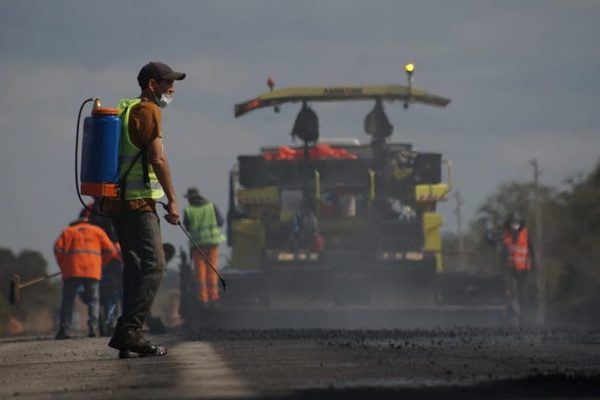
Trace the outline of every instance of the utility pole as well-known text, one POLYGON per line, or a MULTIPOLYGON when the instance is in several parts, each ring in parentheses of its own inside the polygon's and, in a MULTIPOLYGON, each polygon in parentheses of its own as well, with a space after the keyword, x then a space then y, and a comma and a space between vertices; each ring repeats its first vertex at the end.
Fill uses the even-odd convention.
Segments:
POLYGON ((454 195, 456 202, 455 214, 457 221, 457 229, 458 251, 458 261, 460 269, 462 270, 465 268, 464 261, 464 238, 462 232, 462 207, 464 203, 460 194, 457 190, 454 195))
POLYGON ((539 326, 545 325, 546 303, 546 281, 545 266, 543 262, 543 242, 542 219, 542 209, 539 186, 539 180, 540 172, 537 159, 533 159, 529 161, 533 169, 534 208, 536 237, 534 252, 535 252, 536 264, 536 281, 538 293, 537 322, 539 326))

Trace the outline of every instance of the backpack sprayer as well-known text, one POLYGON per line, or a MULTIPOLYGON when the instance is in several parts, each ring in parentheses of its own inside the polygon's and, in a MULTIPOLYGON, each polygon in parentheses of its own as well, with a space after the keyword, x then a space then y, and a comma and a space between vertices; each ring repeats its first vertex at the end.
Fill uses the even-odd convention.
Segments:
MULTIPOLYGON (((99 98, 87 98, 80 106, 77 122, 75 152, 75 178, 78 197, 83 206, 92 213, 106 217, 110 217, 91 209, 82 199, 82 194, 94 197, 105 197, 111 199, 118 199, 120 192, 120 183, 128 174, 134 163, 130 167, 121 177, 120 172, 119 151, 122 127, 119 108, 103 108, 99 98), (85 118, 81 155, 81 186, 79 182, 79 162, 78 158, 79 148, 79 131, 82 111, 87 102, 94 102, 91 115, 85 118)), ((224 291, 226 289, 226 282, 209 260, 205 253, 187 231, 179 221, 177 224, 193 244, 209 267, 214 271, 219 278, 224 291)), ((167 211, 167 204, 157 201, 163 208, 167 211)))
MULTIPOLYGON (((95 197, 118 198, 120 177, 119 172, 119 150, 121 134, 121 120, 119 116, 119 110, 115 108, 103 108, 99 99, 89 98, 82 103, 78 114, 75 149, 75 175, 77 192, 79 199, 85 208, 94 213, 100 214, 89 208, 80 195, 86 195, 95 197), (85 118, 81 158, 81 187, 79 183, 79 162, 78 158, 79 150, 79 131, 82 111, 85 105, 93 100, 94 104, 91 115, 85 118)), ((99 214, 106 217, 107 215, 99 214)))

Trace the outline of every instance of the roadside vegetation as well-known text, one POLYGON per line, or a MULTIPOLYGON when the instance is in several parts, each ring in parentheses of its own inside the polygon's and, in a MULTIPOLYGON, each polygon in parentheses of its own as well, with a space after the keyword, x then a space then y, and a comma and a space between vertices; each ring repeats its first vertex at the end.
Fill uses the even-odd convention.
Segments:
MULTIPOLYGON (((502 227, 509 214, 515 211, 525 218, 527 227, 536 246, 536 252, 541 255, 539 266, 544 269, 546 281, 547 315, 550 320, 598 326, 600 322, 595 316, 600 305, 600 162, 594 170, 568 179, 561 188, 539 185, 537 200, 533 183, 510 182, 501 184, 484 202, 462 238, 465 262, 462 268, 479 273, 493 273, 502 271, 499 254, 502 243, 502 227), (541 243, 536 218, 538 209, 541 214, 541 243)), ((456 234, 446 234, 444 241, 445 250, 458 250, 459 239, 456 234)))

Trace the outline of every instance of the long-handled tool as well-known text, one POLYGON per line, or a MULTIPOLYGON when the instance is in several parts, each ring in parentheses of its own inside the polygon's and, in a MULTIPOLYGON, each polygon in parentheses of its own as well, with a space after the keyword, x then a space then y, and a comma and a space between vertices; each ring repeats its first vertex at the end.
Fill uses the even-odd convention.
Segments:
MULTIPOLYGON (((196 249, 207 264, 215 273, 218 277, 222 286, 224 291, 226 291, 226 287, 227 285, 225 280, 219 273, 215 267, 213 266, 208 257, 197 242, 190 235, 180 222, 176 223, 193 244, 196 249)), ((162 205, 164 209, 168 212, 168 209, 166 204, 162 202, 157 202, 162 205)))
POLYGON ((213 266, 208 257, 198 244, 191 236, 183 226, 180 222, 177 224, 190 240, 194 245, 194 246, 204 260, 207 264, 215 273, 218 277, 222 286, 224 291, 226 291, 226 287, 227 285, 225 280, 219 273, 214 266, 213 266))
POLYGON ((56 273, 35 278, 28 281, 21 283, 21 278, 19 274, 15 274, 11 280, 10 284, 9 295, 9 304, 14 305, 19 301, 20 297, 20 289, 42 282, 54 277, 59 276, 61 272, 56 273))
MULTIPOLYGON (((19 274, 14 275, 10 282, 9 293, 9 303, 14 306, 20 299, 20 289, 39 283, 51 278, 61 275, 61 271, 56 273, 52 274, 31 279, 31 280, 21 283, 21 278, 19 274)), ((175 249, 173 245, 169 243, 164 243, 163 247, 167 261, 171 260, 175 254, 175 249)))

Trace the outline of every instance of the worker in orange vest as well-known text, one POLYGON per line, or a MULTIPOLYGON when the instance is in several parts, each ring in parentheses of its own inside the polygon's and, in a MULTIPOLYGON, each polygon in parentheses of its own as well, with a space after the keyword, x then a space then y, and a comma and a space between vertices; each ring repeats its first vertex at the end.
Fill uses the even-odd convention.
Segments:
POLYGON ((81 300, 88 306, 88 337, 98 336, 99 290, 99 283, 102 273, 102 266, 106 264, 117 255, 115 247, 103 229, 88 222, 88 218, 81 212, 80 218, 64 229, 56 241, 54 247, 54 254, 61 271, 63 281, 62 300, 60 314, 59 329, 56 335, 56 339, 67 339, 71 337, 68 331, 71 324, 75 295, 79 293, 81 300), (82 287, 83 292, 77 292, 82 287))
POLYGON ((526 313, 529 309, 530 302, 528 289, 531 272, 535 266, 535 260, 532 243, 530 239, 528 230, 525 226, 525 221, 520 217, 518 213, 512 213, 506 221, 503 237, 503 262, 506 269, 508 310, 515 323, 519 326, 523 326, 525 319, 526 313))

